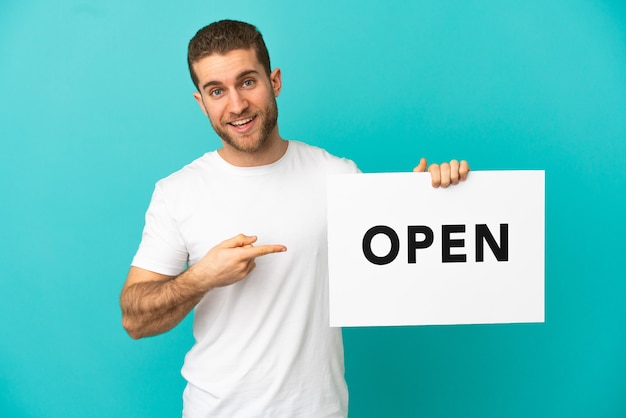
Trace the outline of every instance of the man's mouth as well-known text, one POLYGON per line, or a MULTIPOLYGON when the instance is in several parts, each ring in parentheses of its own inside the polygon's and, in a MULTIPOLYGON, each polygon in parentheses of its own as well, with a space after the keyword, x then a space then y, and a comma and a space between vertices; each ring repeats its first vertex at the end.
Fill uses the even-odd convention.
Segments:
POLYGON ((232 126, 237 129, 244 129, 255 119, 254 115, 253 117, 250 117, 229 122, 228 124, 232 126))

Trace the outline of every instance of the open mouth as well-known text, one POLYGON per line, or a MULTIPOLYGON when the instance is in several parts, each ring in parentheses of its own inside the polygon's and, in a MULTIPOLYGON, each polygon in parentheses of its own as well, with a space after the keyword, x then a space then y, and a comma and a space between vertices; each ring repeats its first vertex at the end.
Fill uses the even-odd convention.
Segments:
POLYGON ((237 130, 246 130, 252 123, 256 117, 257 116, 252 116, 254 117, 250 117, 236 120, 228 123, 230 125, 236 129, 237 130))

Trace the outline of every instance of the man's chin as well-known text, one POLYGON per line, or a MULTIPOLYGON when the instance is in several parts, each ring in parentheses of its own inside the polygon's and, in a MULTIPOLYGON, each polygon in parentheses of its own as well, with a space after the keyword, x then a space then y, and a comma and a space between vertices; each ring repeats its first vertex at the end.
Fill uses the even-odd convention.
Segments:
POLYGON ((229 146, 237 151, 245 153, 253 153, 258 151, 262 149, 266 142, 266 138, 262 139, 251 139, 247 141, 245 140, 241 141, 235 140, 229 136, 223 134, 221 137, 224 144, 229 146))

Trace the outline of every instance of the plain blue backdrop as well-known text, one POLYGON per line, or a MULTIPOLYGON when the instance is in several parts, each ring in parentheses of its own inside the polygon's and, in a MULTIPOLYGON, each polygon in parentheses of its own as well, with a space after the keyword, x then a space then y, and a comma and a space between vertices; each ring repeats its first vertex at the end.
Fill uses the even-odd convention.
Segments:
POLYGON ((351 417, 626 417, 626 277, 624 273, 626 117, 626 4, 621 1, 584 0, 506 1, 262 1, 32 0, 0 0, 0 225, 0 417, 179 417, 184 383, 178 371, 192 340, 189 319, 169 334, 133 342, 121 328, 118 296, 143 227, 143 218, 155 181, 221 144, 192 98, 193 87, 186 69, 186 44, 197 29, 216 19, 233 18, 254 22, 264 33, 274 65, 282 69, 284 86, 279 102, 281 135, 324 147, 333 153, 355 160, 364 172, 410 171, 422 155, 434 161, 465 157, 475 169, 546 169, 546 323, 538 324, 344 329, 347 375, 351 393, 351 417))

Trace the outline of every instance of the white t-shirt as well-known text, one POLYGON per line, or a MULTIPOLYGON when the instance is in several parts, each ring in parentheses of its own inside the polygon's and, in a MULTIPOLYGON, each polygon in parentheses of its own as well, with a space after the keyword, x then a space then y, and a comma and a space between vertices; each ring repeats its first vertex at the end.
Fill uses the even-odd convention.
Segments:
POLYGON ((235 284, 209 291, 195 308, 193 329, 196 342, 185 358, 182 374, 192 384, 209 394, 214 403, 210 416, 223 417, 343 417, 347 415, 347 389, 344 377, 343 347, 340 328, 329 328, 326 199, 326 178, 328 174, 359 172, 354 162, 334 157, 322 149, 290 140, 285 156, 273 164, 257 167, 235 167, 224 161, 217 152, 210 152, 157 184, 147 214, 142 241, 132 264, 137 267, 172 276, 180 274, 188 263, 192 265, 201 259, 208 250, 224 240, 241 233, 258 236, 257 244, 284 244, 288 251, 256 258, 256 267, 248 277, 235 284))

